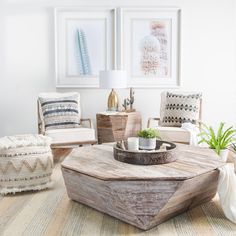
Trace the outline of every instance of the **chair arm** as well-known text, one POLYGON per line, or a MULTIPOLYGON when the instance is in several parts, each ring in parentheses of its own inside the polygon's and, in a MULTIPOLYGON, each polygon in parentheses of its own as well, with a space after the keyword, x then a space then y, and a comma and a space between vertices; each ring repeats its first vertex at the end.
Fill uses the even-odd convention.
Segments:
POLYGON ((94 129, 94 127, 91 119, 89 118, 81 118, 81 123, 88 122, 89 123, 89 127, 93 129, 94 129))
POLYGON ((160 118, 150 118, 148 119, 147 128, 150 128, 151 122, 152 121, 160 121, 160 118))
POLYGON ((38 134, 43 134, 44 136, 45 133, 43 123, 39 121, 38 124, 38 134))
POLYGON ((44 136, 45 132, 45 128, 43 118, 41 105, 38 99, 37 101, 37 110, 38 126, 38 134, 43 134, 44 136))

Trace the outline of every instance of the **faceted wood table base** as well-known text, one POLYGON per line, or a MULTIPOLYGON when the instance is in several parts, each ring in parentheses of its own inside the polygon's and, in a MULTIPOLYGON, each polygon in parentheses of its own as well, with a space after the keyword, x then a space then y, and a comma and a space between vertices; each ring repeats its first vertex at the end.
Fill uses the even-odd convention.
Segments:
POLYGON ((211 200, 215 195, 217 188, 219 172, 217 168, 225 164, 210 150, 199 148, 193 148, 183 145, 179 146, 179 157, 177 161, 169 164, 150 166, 137 166, 119 162, 114 159, 112 153, 112 146, 108 145, 94 145, 96 146, 75 149, 65 160, 62 164, 62 170, 68 195, 72 199, 82 203, 145 230, 149 229, 172 217, 198 205, 211 200))

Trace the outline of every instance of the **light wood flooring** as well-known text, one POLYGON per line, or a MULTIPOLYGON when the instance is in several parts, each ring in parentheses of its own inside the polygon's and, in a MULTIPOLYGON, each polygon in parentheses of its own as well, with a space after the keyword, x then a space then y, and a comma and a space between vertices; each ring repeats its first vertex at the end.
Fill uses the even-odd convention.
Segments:
POLYGON ((236 235, 236 226, 225 218, 219 205, 219 201, 217 196, 211 201, 165 222, 158 226, 150 230, 145 232, 114 218, 99 212, 79 203, 73 201, 68 198, 61 173, 60 162, 71 150, 55 150, 54 153, 56 162, 52 178, 55 182, 54 188, 49 190, 16 194, 14 195, 0 196, 0 235, 12 236, 25 235, 33 236, 44 235, 54 236, 63 235, 67 236, 72 235, 78 236, 83 235, 93 236, 100 235, 105 236, 120 235, 155 235, 172 236, 170 235, 197 236, 219 235, 223 236, 236 235))

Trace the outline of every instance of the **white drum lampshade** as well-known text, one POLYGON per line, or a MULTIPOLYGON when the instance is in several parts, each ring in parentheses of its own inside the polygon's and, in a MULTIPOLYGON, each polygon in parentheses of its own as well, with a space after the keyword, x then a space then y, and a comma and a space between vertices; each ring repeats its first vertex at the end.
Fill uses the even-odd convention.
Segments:
POLYGON ((106 71, 100 71, 99 80, 100 78, 100 88, 104 89, 127 88, 127 75, 126 71, 122 70, 110 70, 106 71))
POLYGON ((99 78, 100 88, 105 89, 112 89, 108 99, 108 111, 118 111, 119 106, 119 102, 118 97, 114 89, 125 88, 127 88, 127 75, 126 71, 122 70, 110 70, 106 71, 100 71, 99 78))

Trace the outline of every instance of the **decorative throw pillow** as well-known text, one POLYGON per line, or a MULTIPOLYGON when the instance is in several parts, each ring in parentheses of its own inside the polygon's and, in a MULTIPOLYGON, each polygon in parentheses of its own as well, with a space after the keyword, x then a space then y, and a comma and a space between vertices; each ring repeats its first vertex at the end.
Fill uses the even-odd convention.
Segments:
POLYGON ((165 109, 164 112, 163 117, 161 117, 161 125, 163 126, 176 127, 181 127, 182 123, 190 122, 191 123, 196 124, 196 122, 199 118, 199 114, 201 95, 200 93, 190 94, 178 94, 167 92, 166 97, 165 109))
POLYGON ((78 102, 79 104, 79 94, 77 93, 73 93, 61 94, 57 93, 53 98, 53 94, 49 94, 48 97, 44 95, 45 96, 39 96, 39 100, 41 105, 42 113, 43 118, 45 126, 45 130, 57 129, 70 128, 74 128, 79 127, 80 123, 80 112, 78 102))

